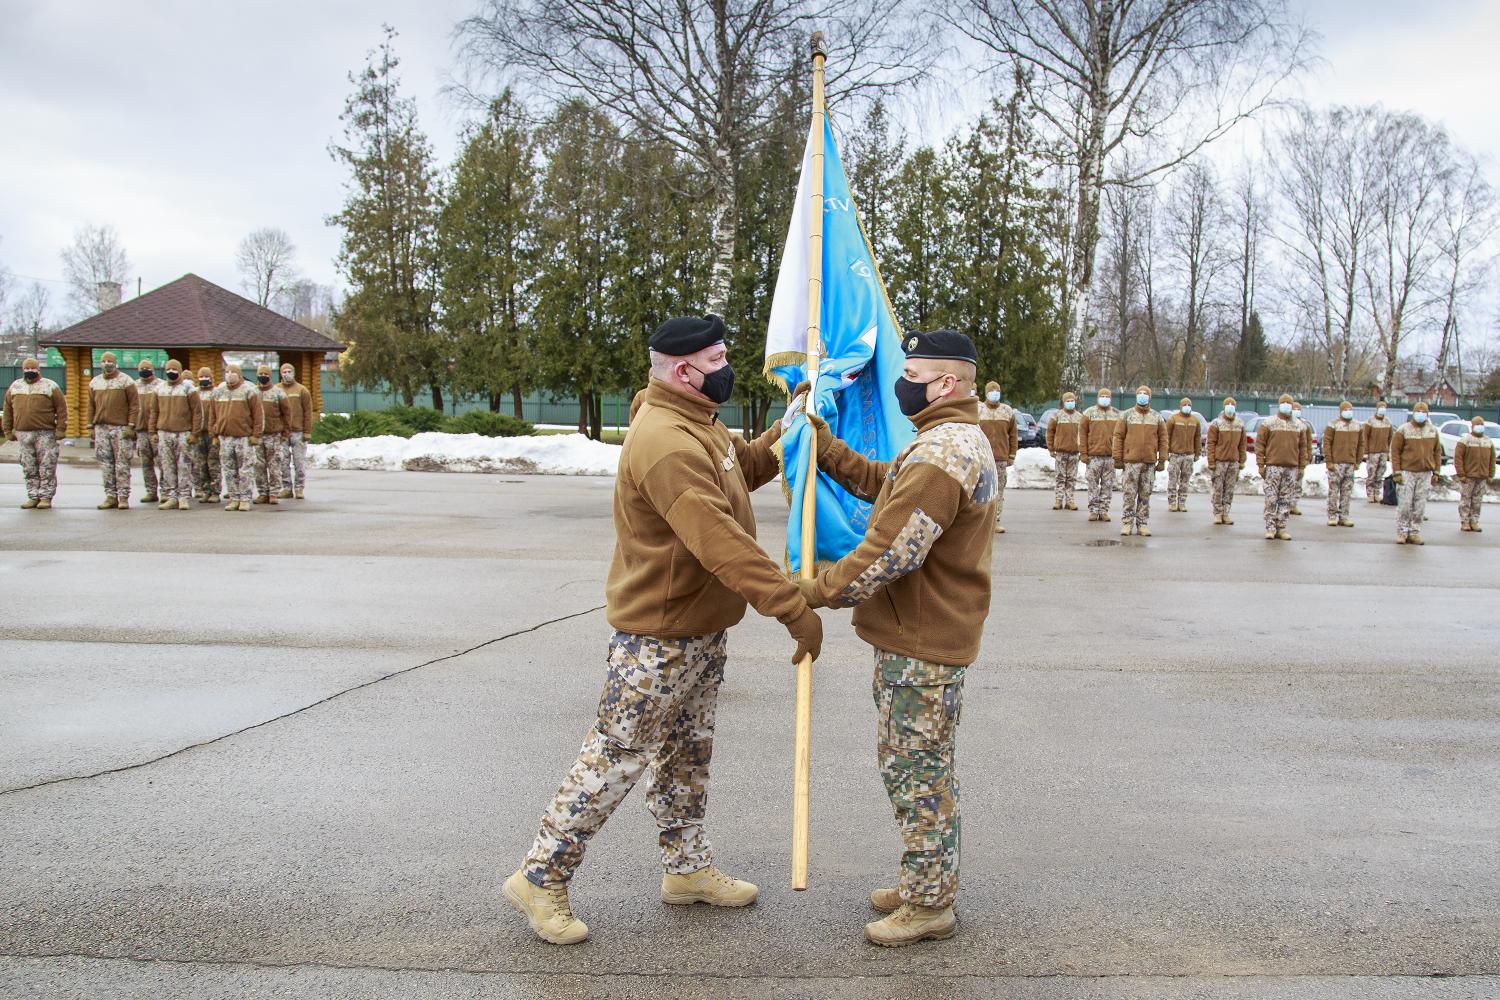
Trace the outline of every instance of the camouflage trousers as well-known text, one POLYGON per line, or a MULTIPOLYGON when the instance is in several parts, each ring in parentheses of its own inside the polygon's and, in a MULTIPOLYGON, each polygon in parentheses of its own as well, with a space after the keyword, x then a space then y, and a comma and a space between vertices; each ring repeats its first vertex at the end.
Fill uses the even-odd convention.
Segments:
POLYGON ((617 632, 610 640, 607 673, 595 724, 585 738, 577 758, 541 819, 539 832, 523 866, 527 878, 539 887, 566 884, 581 864, 588 840, 598 832, 643 774, 647 776, 646 805, 656 820, 663 868, 672 874, 690 874, 711 865, 712 847, 704 827, 718 693, 726 661, 726 631, 704 636, 666 639, 617 632))
POLYGON ((958 891, 961 847, 960 788, 956 770, 956 737, 961 714, 964 668, 926 662, 876 648, 873 693, 878 712, 877 751, 881 775, 900 828, 903 847, 899 893, 902 901, 928 907, 952 906, 958 891))
POLYGON ((282 470, 282 483, 285 490, 299 491, 304 488, 306 479, 306 446, 305 435, 300 431, 289 431, 287 435, 285 455, 282 470))
POLYGON ((1059 453, 1055 454, 1056 477, 1054 494, 1057 501, 1065 504, 1073 500, 1075 486, 1080 456, 1076 453, 1059 453))
POLYGON ((1088 507, 1091 514, 1107 514, 1111 503, 1111 492, 1114 487, 1115 469, 1113 458, 1109 456, 1090 456, 1087 461, 1087 482, 1089 494, 1088 507))
POLYGON ((154 435, 146 432, 138 431, 134 443, 134 453, 140 458, 142 473, 144 494, 149 497, 158 495, 159 488, 160 454, 154 435))
POLYGON ((264 433, 254 451, 254 481, 256 494, 260 496, 274 495, 282 489, 282 473, 287 443, 284 433, 264 433))
POLYGON ((997 490, 995 498, 995 522, 998 526, 1001 522, 1001 517, 1008 478, 1009 462, 996 461, 997 485, 997 490))
POLYGON ((1382 493, 1383 481, 1389 459, 1389 452, 1371 453, 1366 456, 1366 468, 1367 476, 1366 487, 1367 501, 1372 502, 1380 502, 1382 493))
POLYGON ((1235 488, 1239 478, 1240 468, 1237 463, 1220 461, 1210 470, 1211 486, 1211 500, 1213 512, 1216 516, 1228 516, 1232 505, 1235 488))
POLYGON ((1300 511, 1300 507, 1299 502, 1303 495, 1305 467, 1296 470, 1294 481, 1292 498, 1291 503, 1291 509, 1300 511))
POLYGON ((1123 503, 1122 520, 1124 526, 1142 527, 1147 526, 1150 514, 1150 499, 1155 480, 1155 462, 1127 462, 1124 467, 1123 482, 1123 503))
POLYGON ((56 468, 60 451, 60 444, 54 432, 49 430, 36 431, 16 431, 15 435, 20 449, 20 461, 25 482, 27 497, 32 500, 51 499, 55 496, 57 488, 56 468))
POLYGON ((104 494, 108 497, 128 499, 131 487, 131 442, 124 437, 124 426, 99 424, 94 426, 93 431, 95 454, 101 470, 104 494))
POLYGON ((1350 519, 1350 504, 1355 481, 1356 465, 1348 463, 1327 465, 1328 485, 1327 516, 1330 519, 1350 519))
POLYGON ((1167 492, 1169 505, 1184 505, 1196 459, 1191 454, 1170 454, 1168 460, 1168 488, 1167 492))
POLYGON ((188 442, 189 432, 159 431, 157 439, 161 468, 161 499, 188 500, 192 498, 192 447, 188 442))
POLYGON ((1292 505, 1298 478, 1298 471, 1295 467, 1269 466, 1262 471, 1264 490, 1264 523, 1266 531, 1277 531, 1285 529, 1292 505))
POLYGON ((1479 478, 1459 478, 1459 501, 1458 508, 1461 524, 1477 524, 1480 518, 1487 480, 1479 478))
POLYGON ((196 441, 193 445, 193 480, 195 489, 205 498, 219 496, 222 482, 220 452, 217 441, 205 432, 200 432, 196 441))
POLYGON ((254 454, 254 449, 248 437, 238 437, 220 436, 218 440, 221 467, 224 480, 224 498, 229 500, 246 501, 252 499, 254 454))
POLYGON ((1411 534, 1420 535, 1423 522, 1425 518, 1425 507, 1431 488, 1433 473, 1405 471, 1402 475, 1402 482, 1397 486, 1398 496, 1398 506, 1396 518, 1396 529, 1398 534, 1411 534))

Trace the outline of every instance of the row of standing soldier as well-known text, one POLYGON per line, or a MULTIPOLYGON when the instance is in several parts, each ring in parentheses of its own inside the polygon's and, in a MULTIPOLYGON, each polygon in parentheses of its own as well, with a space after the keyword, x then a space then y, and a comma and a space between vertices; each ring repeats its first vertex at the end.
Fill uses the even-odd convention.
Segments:
MULTIPOLYGON (((307 437, 313 420, 311 393, 297 381, 292 364, 280 365, 280 384, 272 384, 272 368, 259 365, 255 386, 245 382, 240 365, 226 366, 224 382, 214 387, 210 368, 199 368, 195 387, 176 360, 165 363, 165 378, 157 378, 153 362, 141 361, 135 380, 119 370, 114 353, 105 351, 100 360, 101 371, 88 384, 86 423, 101 473, 105 496, 98 509, 129 509, 132 457, 140 457, 145 503, 157 503, 160 509, 190 510, 190 499, 213 504, 227 498, 226 510, 248 511, 253 504, 276 504, 282 499, 304 499, 307 437)), ((57 490, 56 466, 68 419, 66 399, 58 384, 42 376, 37 360, 26 359, 21 376, 6 391, 2 427, 7 438, 18 442, 27 495, 23 509, 50 509, 57 490)))

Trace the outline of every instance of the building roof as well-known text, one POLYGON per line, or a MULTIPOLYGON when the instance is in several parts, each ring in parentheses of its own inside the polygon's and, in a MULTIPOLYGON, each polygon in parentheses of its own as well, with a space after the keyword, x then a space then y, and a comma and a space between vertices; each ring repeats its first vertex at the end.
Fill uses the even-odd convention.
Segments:
POLYGON ((102 348, 203 348, 281 351, 343 351, 344 345, 192 273, 64 329, 38 339, 41 347, 82 346, 102 348))

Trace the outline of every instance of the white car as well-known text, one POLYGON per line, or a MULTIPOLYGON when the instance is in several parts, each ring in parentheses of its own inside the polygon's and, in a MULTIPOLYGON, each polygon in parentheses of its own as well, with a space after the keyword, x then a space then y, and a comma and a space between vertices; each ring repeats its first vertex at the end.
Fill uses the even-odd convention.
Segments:
MULTIPOLYGON (((1444 456, 1445 463, 1451 463, 1454 458, 1454 447, 1461 437, 1468 435, 1472 429, 1469 421, 1461 420, 1450 420, 1439 425, 1439 436, 1444 456)), ((1500 440, 1500 425, 1487 422, 1484 426, 1484 432, 1489 438, 1500 440)))

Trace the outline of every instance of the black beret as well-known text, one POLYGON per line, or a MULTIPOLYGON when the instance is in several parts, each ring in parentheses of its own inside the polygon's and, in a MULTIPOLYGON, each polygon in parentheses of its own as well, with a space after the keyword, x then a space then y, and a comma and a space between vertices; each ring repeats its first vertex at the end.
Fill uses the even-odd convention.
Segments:
POLYGON ((683 356, 690 355, 725 340, 725 325, 718 315, 709 314, 701 317, 685 316, 671 318, 660 325, 650 339, 648 345, 652 351, 669 356, 683 356))
POLYGON ((922 359, 960 361, 977 364, 977 353, 972 341, 968 336, 954 331, 940 330, 927 333, 913 332, 906 335, 902 345, 908 359, 922 359))

